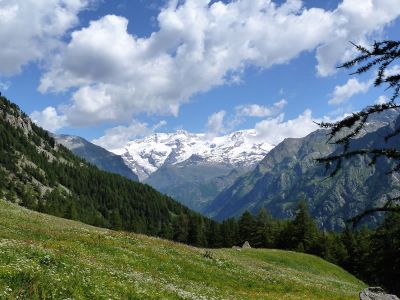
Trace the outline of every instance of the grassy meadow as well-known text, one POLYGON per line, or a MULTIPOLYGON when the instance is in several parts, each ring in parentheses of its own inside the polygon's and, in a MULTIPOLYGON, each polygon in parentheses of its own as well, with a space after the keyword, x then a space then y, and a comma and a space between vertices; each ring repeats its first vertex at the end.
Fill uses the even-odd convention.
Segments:
POLYGON ((358 293, 366 285, 342 269, 315 256, 287 251, 263 249, 248 249, 239 251, 232 249, 200 249, 164 240, 131 233, 112 231, 93 227, 77 222, 37 213, 7 202, 0 200, 0 299, 358 299, 358 293))

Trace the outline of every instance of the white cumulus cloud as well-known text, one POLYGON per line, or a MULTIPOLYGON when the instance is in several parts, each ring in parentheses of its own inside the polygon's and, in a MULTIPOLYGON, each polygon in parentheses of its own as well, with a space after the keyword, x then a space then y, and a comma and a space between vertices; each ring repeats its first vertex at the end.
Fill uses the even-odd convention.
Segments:
POLYGON ((307 109, 301 114, 297 117, 289 120, 285 120, 283 113, 274 118, 268 119, 258 122, 255 126, 256 135, 256 139, 262 141, 266 142, 272 145, 276 145, 283 141, 286 138, 296 138, 303 137, 319 128, 319 126, 315 123, 313 119, 311 110, 307 109))
POLYGON ((400 6, 398 0, 344 0, 332 14, 332 25, 329 31, 326 33, 328 38, 317 48, 317 62, 318 60, 317 70, 319 75, 323 76, 332 75, 335 71, 335 66, 352 58, 356 49, 349 44, 349 41, 359 44, 365 45, 371 42, 374 34, 379 34, 387 24, 389 24, 399 16, 400 12, 400 6))
POLYGON ((189 101, 192 96, 223 84, 240 81, 241 71, 251 65, 264 69, 276 64, 286 63, 303 52, 317 49, 318 73, 323 76, 331 74, 337 63, 349 58, 353 53, 349 40, 364 43, 380 32, 400 14, 399 0, 345 0, 333 11, 316 8, 304 8, 300 0, 289 0, 280 6, 269 0, 241 0, 229 2, 201 0, 172 1, 159 12, 158 19, 159 30, 148 37, 138 38, 127 31, 128 19, 119 16, 108 15, 90 23, 88 27, 74 31, 69 42, 52 61, 48 71, 42 77, 40 87, 41 92, 73 90, 74 94, 70 103, 61 110, 72 125, 81 125, 126 119, 137 113, 168 114, 177 115, 181 104, 189 101))
POLYGON ((382 96, 379 96, 375 103, 378 104, 384 104, 390 101, 389 100, 385 95, 380 95, 382 96))
POLYGON ((34 111, 30 116, 33 121, 40 126, 45 129, 51 132, 55 132, 61 128, 67 125, 66 115, 59 115, 54 107, 48 107, 41 111, 34 111))
POLYGON ((361 82, 356 78, 350 78, 344 85, 340 85, 336 86, 333 92, 331 99, 329 99, 328 103, 331 104, 341 104, 345 102, 353 96, 360 93, 366 93, 373 83, 373 79, 366 82, 361 82))
POLYGON ((50 51, 54 50, 60 46, 60 40, 68 30, 77 24, 79 20, 77 16, 82 9, 86 8, 91 0, 53 0, 49 1, 43 0, 0 0, 0 38, 1 42, 0 53, 0 75, 6 76, 13 75, 20 72, 22 66, 32 61, 39 60, 47 57, 50 51))
POLYGON ((165 121, 161 121, 157 124, 151 127, 149 127, 147 123, 143 123, 133 120, 129 126, 119 126, 106 130, 104 135, 101 137, 92 141, 93 143, 111 151, 124 147, 127 143, 135 139, 146 136, 154 132, 159 128, 167 124, 165 121))
POLYGON ((217 112, 209 116, 206 127, 207 127, 207 133, 211 135, 217 135, 222 134, 226 132, 226 129, 224 123, 224 119, 226 115, 226 111, 221 111, 217 112))
POLYGON ((270 107, 256 104, 244 105, 237 106, 235 109, 236 111, 236 115, 240 117, 240 116, 247 117, 269 117, 277 114, 278 113, 286 106, 287 102, 287 101, 283 99, 277 102, 276 102, 270 107))
POLYGON ((397 75, 399 75, 400 73, 400 65, 396 65, 398 64, 391 66, 385 70, 384 74, 386 78, 387 77, 397 75))

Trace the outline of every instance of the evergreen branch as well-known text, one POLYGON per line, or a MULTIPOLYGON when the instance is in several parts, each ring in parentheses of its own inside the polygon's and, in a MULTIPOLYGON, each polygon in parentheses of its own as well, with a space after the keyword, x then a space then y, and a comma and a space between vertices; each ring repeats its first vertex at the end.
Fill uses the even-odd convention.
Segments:
POLYGON ((386 204, 385 206, 368 209, 359 214, 352 218, 346 221, 349 223, 352 223, 353 228, 355 228, 363 218, 374 213, 379 212, 400 212, 400 206, 392 207, 386 207, 386 204))

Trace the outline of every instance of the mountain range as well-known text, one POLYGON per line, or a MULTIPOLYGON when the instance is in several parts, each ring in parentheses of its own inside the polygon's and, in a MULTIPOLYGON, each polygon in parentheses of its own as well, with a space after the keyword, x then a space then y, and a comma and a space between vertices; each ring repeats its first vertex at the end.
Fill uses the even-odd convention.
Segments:
MULTIPOLYGON (((274 217, 283 218, 292 217, 299 200, 306 200, 312 214, 316 219, 320 227, 331 230, 339 230, 346 226, 346 220, 366 208, 377 205, 387 197, 388 191, 395 195, 399 189, 398 179, 395 174, 387 176, 388 163, 383 162, 377 166, 369 166, 369 159, 360 157, 347 161, 338 175, 333 178, 327 178, 329 173, 323 165, 316 163, 315 159, 340 151, 337 146, 327 142, 327 130, 318 130, 303 138, 288 138, 275 147, 267 143, 258 141, 255 132, 251 130, 243 130, 219 137, 211 137, 204 134, 196 134, 180 131, 173 133, 158 133, 129 143, 124 148, 111 150, 116 154, 120 155, 131 169, 138 174, 142 181, 167 194, 193 209, 219 221, 232 217, 238 217, 247 210, 256 213, 263 207, 267 208, 274 217)), ((394 110, 371 117, 364 130, 351 144, 354 149, 363 148, 378 143, 380 148, 385 146, 382 136, 395 126, 399 112, 394 110)), ((375 223, 377 218, 373 218, 368 222, 375 223)))
POLYGON ((273 147, 267 143, 257 141, 256 131, 250 130, 237 131, 228 135, 215 137, 205 134, 195 134, 180 130, 174 133, 157 133, 140 140, 131 141, 124 148, 111 150, 116 154, 121 155, 127 165, 138 175, 140 180, 163 192, 191 208, 199 212, 223 190, 231 185, 234 181, 239 176, 252 169, 268 152, 273 147))
MULTIPOLYGON (((196 228, 196 232, 203 234, 208 231, 210 226, 216 226, 215 222, 196 213, 169 197, 164 195, 147 185, 130 180, 122 176, 106 172, 76 155, 54 139, 51 134, 38 126, 16 105, 4 97, 0 97, 0 198, 19 204, 30 209, 65 218, 78 220, 85 223, 97 226, 137 232, 187 242, 187 233, 190 224, 196 228), (183 235, 182 228, 187 228, 183 235)), ((100 157, 108 162, 110 158, 107 153, 84 142, 83 146, 97 153, 96 159, 100 157)), ((208 241, 201 239, 190 242, 205 246, 208 241)), ((83 140, 74 138, 74 142, 83 140)))
MULTIPOLYGON (((224 136, 216 137, 179 131, 172 133, 159 133, 128 143, 126 147, 114 149, 112 153, 81 138, 70 136, 58 136, 57 140, 79 156, 105 170, 119 174, 134 180, 138 178, 161 192, 170 196, 194 210, 219 221, 233 217, 238 217, 248 210, 255 214, 264 206, 275 218, 291 218, 300 200, 306 200, 310 210, 320 227, 330 230, 340 230, 346 226, 346 220, 365 209, 382 203, 388 195, 397 195, 400 191, 398 174, 386 175, 390 165, 384 161, 375 166, 369 166, 369 158, 359 157, 345 162, 340 172, 333 178, 328 177, 329 173, 323 165, 316 163, 315 159, 332 154, 340 150, 337 146, 327 142, 327 130, 318 130, 303 138, 288 138, 275 147, 266 143, 258 142, 254 130, 242 130, 224 136)), ((396 137, 391 144, 385 144, 384 139, 385 134, 398 126, 396 122, 399 112, 394 110, 371 117, 364 130, 351 144, 351 149, 360 149, 372 146, 380 148, 391 145, 396 148, 396 137)), ((377 223, 379 217, 369 218, 368 224, 377 223)))
MULTIPOLYGON (((271 150, 259 164, 251 171, 241 176, 228 188, 223 191, 212 201, 208 205, 203 212, 217 220, 240 216, 244 211, 257 212, 264 207, 275 217, 284 218, 292 217, 299 200, 306 200, 311 213, 318 223, 320 227, 331 230, 343 229, 346 225, 345 221, 363 210, 383 203, 388 196, 397 196, 400 192, 400 179, 397 173, 387 174, 391 169, 389 162, 382 159, 376 165, 371 165, 368 157, 355 157, 344 162, 338 174, 333 177, 329 177, 329 172, 324 165, 317 163, 314 159, 337 153, 342 150, 336 145, 327 142, 327 130, 318 130, 303 138, 288 138, 271 150)), ((400 128, 399 111, 391 111, 384 114, 374 116, 367 124, 364 132, 350 143, 350 150, 364 149, 371 147, 381 149, 387 147, 399 147, 399 137, 393 138, 389 143, 385 143, 384 137, 395 128, 400 128)), ((370 218, 368 222, 373 223, 377 222, 376 216, 370 218)))
POLYGON ((115 153, 122 156, 129 167, 138 175, 140 180, 143 181, 160 168, 164 166, 176 165, 188 160, 205 162, 216 165, 225 165, 231 168, 251 168, 256 162, 261 160, 269 150, 274 147, 264 142, 257 142, 257 137, 254 130, 249 130, 237 131, 225 136, 210 136, 206 134, 195 134, 180 130, 174 133, 156 133, 143 139, 131 141, 123 148, 110 150, 115 153))

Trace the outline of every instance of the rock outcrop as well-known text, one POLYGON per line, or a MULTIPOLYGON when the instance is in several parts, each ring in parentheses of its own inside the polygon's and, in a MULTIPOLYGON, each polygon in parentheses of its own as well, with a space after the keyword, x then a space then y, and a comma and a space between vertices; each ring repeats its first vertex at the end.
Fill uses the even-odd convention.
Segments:
POLYGON ((243 249, 248 248, 252 248, 249 243, 248 241, 245 241, 242 247, 243 249))
POLYGON ((378 287, 369 287, 360 292, 360 300, 400 300, 397 296, 390 294, 386 294, 384 290, 382 288, 378 287))

